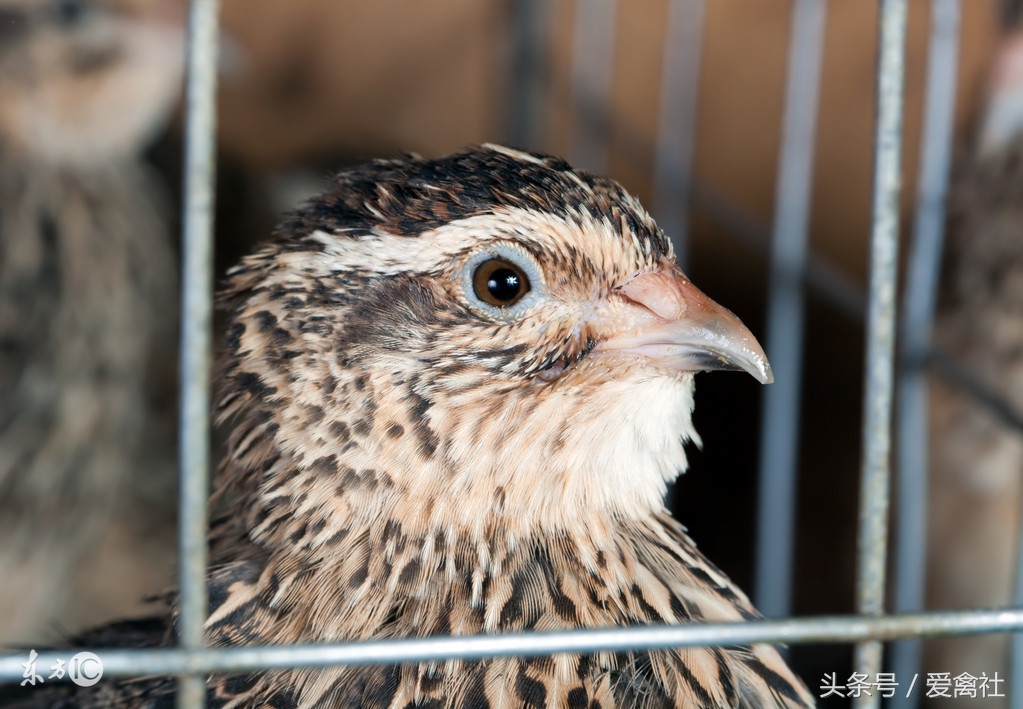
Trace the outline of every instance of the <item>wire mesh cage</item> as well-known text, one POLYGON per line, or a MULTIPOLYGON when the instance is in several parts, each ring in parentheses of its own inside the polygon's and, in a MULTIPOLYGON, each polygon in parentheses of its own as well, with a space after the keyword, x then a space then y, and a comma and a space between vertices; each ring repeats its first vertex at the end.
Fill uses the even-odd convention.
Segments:
MULTIPOLYGON (((869 277, 867 290, 810 248, 815 146, 829 5, 826 0, 793 0, 772 224, 763 229, 694 177, 703 29, 711 4, 701 0, 670 0, 667 9, 655 144, 650 151, 653 210, 662 228, 671 235, 681 265, 690 262, 692 211, 706 212, 767 256, 766 345, 778 382, 765 391, 761 420, 756 533, 754 601, 769 620, 742 623, 628 628, 482 637, 445 637, 314 646, 205 648, 203 634, 207 605, 207 507, 213 283, 213 234, 218 27, 218 0, 192 0, 189 25, 183 249, 180 433, 180 611, 177 649, 108 649, 101 652, 105 676, 180 675, 179 707, 203 707, 206 674, 219 672, 592 651, 761 643, 856 644, 854 672, 875 679, 887 668, 902 683, 916 682, 921 672, 921 638, 944 635, 1023 632, 1023 576, 1016 585, 1015 606, 989 610, 925 612, 929 370, 939 371, 1016 429, 1023 423, 1011 404, 932 343, 952 154, 961 0, 930 0, 925 95, 914 212, 911 219, 900 218, 908 0, 879 0, 877 21, 876 107, 869 277), (797 496, 807 294, 813 293, 835 311, 865 320, 866 339, 855 615, 792 618, 797 540, 797 496), (901 222, 912 224, 902 298, 897 287, 901 222), (894 555, 891 603, 886 603, 890 548, 894 555), (894 480, 897 509, 888 509, 894 480), (895 640, 886 656, 882 643, 895 640)), ((629 9, 613 0, 576 2, 569 50, 569 161, 600 174, 608 170, 610 140, 615 131, 610 109, 617 16, 629 9)), ((510 6, 509 142, 528 148, 542 147, 549 56, 552 3, 519 0, 510 6)), ((1023 644, 1016 640, 1007 692, 1013 706, 1023 706, 1023 644)), ((0 680, 15 682, 23 677, 23 653, 0 656, 0 680)), ((854 696, 855 706, 880 706, 881 691, 854 696)), ((804 677, 814 694, 825 698, 827 677, 804 677)), ((891 705, 910 706, 922 695, 892 697, 891 705)), ((47 667, 58 655, 41 651, 37 661, 47 667)))

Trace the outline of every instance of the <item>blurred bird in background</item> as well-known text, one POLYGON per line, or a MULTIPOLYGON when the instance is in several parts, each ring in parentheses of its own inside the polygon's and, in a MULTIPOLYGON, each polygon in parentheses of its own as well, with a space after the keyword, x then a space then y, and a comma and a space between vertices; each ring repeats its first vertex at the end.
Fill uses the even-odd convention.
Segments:
MULTIPOLYGON (((988 99, 975 148, 959 171, 952 194, 942 304, 936 323, 935 341, 989 391, 996 392, 1015 412, 1023 412, 1023 32, 1018 29, 1005 38, 993 66, 988 99)), ((929 605, 937 610, 1011 605, 1020 526, 1020 504, 1023 493, 1023 434, 968 392, 935 377, 931 400, 933 406, 929 605)), ((1008 675, 1009 636, 999 634, 929 641, 927 670, 1008 675)), ((999 706, 999 699, 988 699, 984 706, 999 706)))
MULTIPOLYGON (((691 425, 694 371, 737 368, 769 383, 771 371, 757 342, 735 316, 699 292, 677 267, 670 243, 639 204, 614 181, 577 171, 559 159, 488 145, 432 161, 412 157, 376 162, 338 174, 325 193, 286 221, 273 241, 230 271, 222 300, 229 310, 217 418, 234 426, 214 490, 214 504, 230 512, 213 522, 208 641, 213 645, 304 643, 758 618, 746 596, 706 559, 663 506, 666 485, 688 466, 683 444, 699 440, 691 425)), ((360 667, 300 669, 209 679, 210 706, 507 707, 808 707, 814 700, 773 647, 758 645, 360 667)), ((23 706, 154 706, 174 692, 173 678, 143 678, 80 689, 66 685, 22 689, 23 706)), ((83 642, 158 645, 172 640, 170 611, 165 617, 96 631, 83 642)))
POLYGON ((79 628, 132 610, 144 589, 173 574, 173 401, 159 401, 173 388, 176 258, 168 235, 161 193, 139 154, 168 117, 180 90, 183 61, 183 9, 176 0, 0 0, 0 579, 0 643, 37 640, 56 631, 79 628))

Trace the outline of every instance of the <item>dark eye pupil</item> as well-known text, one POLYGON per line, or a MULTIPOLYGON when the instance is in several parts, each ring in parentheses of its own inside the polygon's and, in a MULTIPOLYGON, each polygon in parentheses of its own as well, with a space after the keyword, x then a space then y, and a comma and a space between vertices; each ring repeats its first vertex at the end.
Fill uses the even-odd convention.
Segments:
POLYGON ((521 287, 521 282, 519 276, 513 270, 506 268, 500 268, 491 273, 486 284, 488 292, 497 300, 503 302, 509 302, 515 300, 520 293, 521 287))
POLYGON ((524 297, 531 289, 529 278, 522 269, 510 261, 500 258, 493 258, 479 265, 472 276, 472 286, 476 297, 486 304, 498 308, 504 308, 514 305, 524 297))

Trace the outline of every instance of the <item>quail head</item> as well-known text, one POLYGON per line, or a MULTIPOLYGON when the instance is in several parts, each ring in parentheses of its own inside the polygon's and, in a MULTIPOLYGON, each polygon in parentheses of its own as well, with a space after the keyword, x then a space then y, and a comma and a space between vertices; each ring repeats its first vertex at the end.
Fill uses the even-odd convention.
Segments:
POLYGON ((6 153, 26 154, 35 159, 60 164, 91 164, 133 157, 164 121, 177 99, 183 65, 182 1, 178 0, 0 0, 0 143, 6 153))
MULTIPOLYGON (((702 294, 675 265, 670 243, 635 199, 611 181, 575 170, 559 159, 488 145, 435 160, 413 158, 380 161, 342 173, 315 199, 283 225, 274 241, 230 271, 223 300, 231 311, 217 417, 235 426, 214 496, 230 504, 230 515, 215 525, 209 639, 213 644, 307 642, 747 619, 757 615, 744 595, 702 555, 662 506, 666 485, 686 468, 685 441, 692 440, 693 372, 710 369, 741 369, 768 383, 772 372, 757 342, 735 316, 702 294)), ((227 681, 214 684, 213 695, 252 703, 282 691, 302 706, 594 706, 810 706, 812 699, 772 647, 754 646, 316 670, 263 675, 243 689, 227 681)))

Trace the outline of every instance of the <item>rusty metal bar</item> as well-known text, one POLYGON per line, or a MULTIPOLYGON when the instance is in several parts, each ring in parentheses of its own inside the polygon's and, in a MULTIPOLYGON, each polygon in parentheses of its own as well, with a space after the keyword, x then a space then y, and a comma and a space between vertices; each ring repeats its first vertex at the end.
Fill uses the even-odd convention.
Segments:
MULTIPOLYGON (((385 664, 508 656, 537 656, 561 653, 584 653, 696 646, 739 645, 758 643, 845 643, 867 639, 882 640, 910 636, 942 636, 1023 631, 1023 608, 997 609, 899 615, 870 618, 859 616, 838 616, 731 623, 639 626, 602 629, 390 640, 317 645, 211 648, 196 650, 172 649, 123 650, 119 649, 93 649, 103 663, 105 677, 201 673, 250 672, 276 668, 385 664)), ((0 683, 21 680, 26 654, 0 655, 0 683)), ((46 651, 38 653, 37 664, 46 667, 81 650, 77 648, 69 651, 46 651)))
MULTIPOLYGON (((900 178, 907 0, 881 0, 877 71, 877 108, 867 335, 862 462, 856 603, 858 612, 867 616, 880 616, 884 610, 890 482, 891 425, 895 337, 900 178)), ((856 670, 873 678, 882 668, 882 644, 875 640, 858 644, 855 653, 856 670)), ((880 696, 862 695, 852 704, 859 709, 879 707, 880 696)))
MULTIPOLYGON (((202 648, 207 602, 206 509, 209 485, 210 412, 209 391, 211 363, 213 280, 212 236, 214 211, 216 88, 217 72, 218 0, 192 0, 188 35, 183 226, 182 332, 180 370, 181 396, 179 453, 180 471, 180 518, 179 541, 180 565, 180 614, 178 629, 180 645, 189 650, 202 648)), ((205 704, 205 685, 202 676, 181 676, 177 707, 181 709, 201 709, 205 704)))

